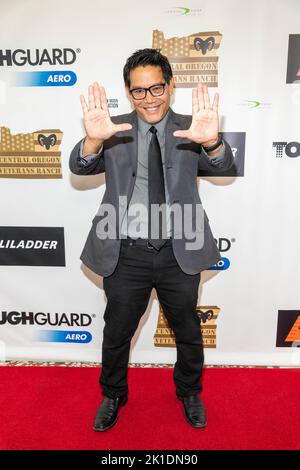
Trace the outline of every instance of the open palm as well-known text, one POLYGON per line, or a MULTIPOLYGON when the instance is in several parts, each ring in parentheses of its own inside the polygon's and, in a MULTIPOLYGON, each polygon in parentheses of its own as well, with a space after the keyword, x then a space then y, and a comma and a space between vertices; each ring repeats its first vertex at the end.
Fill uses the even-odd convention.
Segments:
POLYGON ((94 82, 88 89, 88 106, 83 95, 80 95, 80 99, 83 112, 84 124, 87 136, 91 139, 96 140, 106 140, 119 131, 124 131, 132 128, 132 124, 126 123, 117 125, 112 122, 109 113, 106 95, 104 88, 97 83, 99 82, 94 82))
POLYGON ((187 130, 174 131, 174 136, 186 138, 197 143, 207 146, 211 145, 218 139, 219 123, 218 110, 219 96, 216 92, 213 102, 211 106, 207 86, 200 84, 192 91, 192 120, 190 128, 187 130))

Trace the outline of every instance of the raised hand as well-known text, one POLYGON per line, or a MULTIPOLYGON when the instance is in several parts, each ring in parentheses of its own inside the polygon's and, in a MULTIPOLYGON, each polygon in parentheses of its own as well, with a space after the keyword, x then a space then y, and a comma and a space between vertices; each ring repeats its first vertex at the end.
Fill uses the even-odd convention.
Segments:
POLYGON ((192 120, 190 128, 187 130, 174 131, 174 136, 185 138, 208 147, 214 144, 218 140, 219 122, 218 111, 219 95, 216 93, 214 97, 213 104, 211 105, 207 87, 208 86, 200 84, 192 91, 192 120))
POLYGON ((100 86, 98 82, 94 82, 88 89, 88 106, 83 95, 80 95, 80 99, 83 112, 84 124, 87 136, 87 138, 93 141, 103 142, 119 131, 125 131, 131 129, 132 125, 128 123, 118 124, 120 125, 114 124, 111 120, 108 108, 106 95, 104 87, 100 86))

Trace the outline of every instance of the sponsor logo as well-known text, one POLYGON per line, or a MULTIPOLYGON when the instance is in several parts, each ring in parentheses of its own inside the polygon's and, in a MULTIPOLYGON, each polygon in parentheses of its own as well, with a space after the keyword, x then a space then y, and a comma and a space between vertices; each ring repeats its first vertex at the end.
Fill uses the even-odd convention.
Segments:
POLYGON ((171 65, 175 82, 177 88, 192 88, 199 83, 203 83, 210 87, 218 87, 218 53, 223 35, 218 32, 200 32, 192 34, 188 36, 180 37, 173 37, 170 39, 165 39, 163 31, 154 30, 153 33, 152 47, 160 50, 163 54, 167 56, 171 65))
POLYGON ((217 245, 220 252, 223 253, 228 251, 231 249, 232 243, 235 243, 236 239, 234 238, 230 239, 226 238, 217 238, 219 239, 215 239, 215 241, 217 245))
POLYGON ((226 176, 244 176, 245 155, 246 137, 246 132, 223 132, 222 135, 226 141, 231 147, 234 158, 234 165, 224 173, 226 173, 226 176))
POLYGON ((64 228, 58 227, 0 227, 0 265, 23 266, 65 266, 65 255, 64 228))
POLYGON ((92 319, 95 315, 92 316, 86 313, 68 313, 70 314, 62 313, 39 312, 25 311, 5 311, 1 310, 0 313, 0 325, 10 324, 11 325, 40 325, 38 326, 47 325, 53 326, 84 327, 88 326, 92 323, 92 319))
POLYGON ((273 146, 276 150, 276 158, 282 158, 283 156, 283 152, 284 152, 286 156, 292 158, 299 157, 300 155, 300 143, 296 141, 288 142, 290 143, 286 142, 279 141, 277 142, 273 142, 273 146))
POLYGON ((23 87, 30 87, 63 86, 73 86, 77 82, 77 78, 75 73, 71 71, 42 71, 40 72, 21 72, 14 75, 12 82, 12 86, 23 87))
MULTIPOLYGON (((217 238, 219 239, 215 239, 215 241, 221 254, 225 253, 231 249, 232 243, 235 243, 236 239, 234 238, 230 239, 226 238, 217 238)), ((230 262, 229 258, 222 256, 220 260, 213 266, 208 269, 210 270, 227 270, 230 266, 230 262)))
MULTIPOLYGON (((75 63, 78 55, 82 51, 79 49, 64 48, 40 49, 24 49, 18 48, 16 49, 0 49, 0 67, 16 67, 19 69, 21 67, 54 66, 69 66, 75 63)), ((16 72, 12 77, 11 85, 20 87, 73 86, 77 81, 76 74, 71 70, 57 70, 53 71, 36 71, 16 72)))
POLYGON ((90 332, 84 331, 76 331, 46 330, 38 331, 35 336, 35 340, 39 342, 47 342, 80 343, 88 343, 92 341, 92 336, 90 332))
MULTIPOLYGON (((206 348, 216 348, 216 327, 217 329, 216 321, 220 312, 220 308, 216 306, 197 306, 197 314, 200 320, 201 324, 199 335, 202 335, 203 345, 206 348)), ((170 328, 161 306, 160 307, 158 319, 157 326, 154 336, 154 345, 158 347, 175 347, 176 343, 175 336, 173 330, 170 328)))
POLYGON ((279 347, 300 347, 300 310, 279 310, 278 313, 277 333, 276 346, 279 347))
POLYGON ((0 127, 1 134, 0 149, 0 178, 45 179, 55 179, 62 178, 61 161, 61 153, 59 150, 62 140, 63 133, 57 129, 44 129, 33 132, 34 133, 12 135, 9 128, 5 127, 0 127))
POLYGON ((289 37, 288 53, 287 68, 287 72, 286 83, 290 84, 293 83, 300 83, 300 34, 290 34, 289 37))
POLYGON ((260 109, 271 108, 272 104, 267 102, 264 102, 256 100, 244 100, 244 101, 238 104, 238 106, 244 107, 248 109, 260 109))
POLYGON ((227 270, 230 266, 230 261, 229 259, 225 257, 221 257, 221 259, 213 266, 207 269, 212 270, 227 270))
POLYGON ((53 66, 58 65, 70 65, 76 62, 77 54, 82 51, 79 49, 75 50, 70 48, 65 48, 61 49, 57 48, 51 49, 37 49, 33 50, 29 49, 0 49, 0 67, 7 66, 7 67, 14 66, 36 66, 49 65, 53 66))
POLYGON ((111 108, 118 108, 118 99, 114 98, 109 99, 107 100, 108 104, 108 107, 111 108))
POLYGON ((179 16, 197 16, 203 13, 202 9, 196 9, 187 7, 183 7, 182 6, 178 7, 175 7, 171 9, 167 10, 164 11, 165 14, 167 14, 179 16))

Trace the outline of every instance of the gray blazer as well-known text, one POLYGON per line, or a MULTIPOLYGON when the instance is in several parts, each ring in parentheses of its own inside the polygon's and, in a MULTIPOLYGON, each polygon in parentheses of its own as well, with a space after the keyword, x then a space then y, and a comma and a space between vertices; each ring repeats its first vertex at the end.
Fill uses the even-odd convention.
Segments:
MULTIPOLYGON (((192 116, 177 114, 170 109, 167 123, 165 140, 166 180, 170 197, 170 203, 187 204, 194 206, 201 204, 197 184, 198 173, 205 171, 219 175, 232 166, 234 161, 230 146, 225 142, 225 155, 221 165, 215 166, 203 155, 201 145, 185 139, 174 137, 172 132, 182 129, 189 129, 192 116)), ((113 123, 131 123, 133 127, 128 131, 118 133, 105 141, 101 156, 87 167, 82 166, 80 158, 80 146, 82 139, 76 144, 70 155, 69 167, 72 172, 78 175, 92 175, 105 172, 106 178, 106 189, 101 204, 111 203, 119 213, 119 196, 126 196, 129 203, 133 191, 137 169, 137 116, 135 110, 131 113, 112 117, 113 123)), ((86 242, 80 257, 83 263, 96 273, 108 277, 114 270, 118 262, 120 247, 120 239, 104 238, 98 237, 96 231, 98 223, 101 219, 102 215, 95 215, 86 242)), ((221 258, 209 225, 208 218, 204 210, 204 243, 201 249, 186 250, 186 239, 173 238, 172 243, 174 254, 181 269, 188 274, 195 274, 212 266, 221 258)), ((122 221, 117 220, 116 234, 122 221)), ((203 226, 198 230, 203 230, 203 226)))

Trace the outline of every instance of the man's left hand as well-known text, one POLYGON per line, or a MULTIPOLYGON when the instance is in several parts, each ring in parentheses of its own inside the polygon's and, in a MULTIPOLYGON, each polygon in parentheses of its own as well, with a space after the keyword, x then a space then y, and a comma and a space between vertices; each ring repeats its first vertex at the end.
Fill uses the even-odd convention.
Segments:
POLYGON ((211 104, 207 86, 200 83, 192 92, 192 120, 190 128, 187 130, 181 130, 173 132, 175 137, 179 137, 186 138, 192 141, 200 144, 206 147, 210 147, 211 145, 215 144, 218 139, 219 125, 218 109, 219 99, 218 93, 215 94, 212 106, 211 104))

